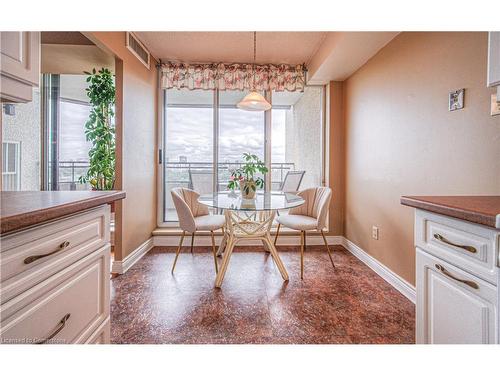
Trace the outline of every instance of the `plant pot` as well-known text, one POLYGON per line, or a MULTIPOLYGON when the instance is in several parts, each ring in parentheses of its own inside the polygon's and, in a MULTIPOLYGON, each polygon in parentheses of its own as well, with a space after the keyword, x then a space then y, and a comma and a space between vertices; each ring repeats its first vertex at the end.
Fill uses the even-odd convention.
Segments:
POLYGON ((255 197, 256 192, 257 188, 255 181, 251 180, 247 181, 240 181, 240 189, 242 194, 242 198, 245 199, 254 199, 255 197))

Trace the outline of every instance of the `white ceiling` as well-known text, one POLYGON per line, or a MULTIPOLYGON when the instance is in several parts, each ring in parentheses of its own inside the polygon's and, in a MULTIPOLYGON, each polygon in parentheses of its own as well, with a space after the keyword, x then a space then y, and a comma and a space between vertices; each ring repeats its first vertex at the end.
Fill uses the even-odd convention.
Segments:
MULTIPOLYGON (((398 34, 397 32, 257 32, 257 56, 256 63, 263 64, 270 63, 277 64, 282 63, 295 65, 305 63, 308 69, 308 84, 324 84, 333 80, 343 81, 357 70, 398 34)), ((253 32, 134 32, 145 45, 155 58, 165 61, 202 62, 223 62, 227 63, 236 62, 244 63, 253 62, 253 32)))
POLYGON ((308 82, 311 84, 321 84, 332 80, 337 81, 342 81, 346 79, 362 66, 381 49, 395 37, 398 35, 398 32, 338 32, 333 33, 328 33, 320 48, 308 65, 308 82))
MULTIPOLYGON (((137 36, 148 48, 154 57, 164 60, 195 62, 223 62, 227 63, 238 62, 242 63, 253 62, 253 32, 135 32, 137 36)), ((323 32, 257 32, 257 41, 256 62, 260 64, 273 63, 300 64, 309 62, 321 44, 327 33, 323 32)))

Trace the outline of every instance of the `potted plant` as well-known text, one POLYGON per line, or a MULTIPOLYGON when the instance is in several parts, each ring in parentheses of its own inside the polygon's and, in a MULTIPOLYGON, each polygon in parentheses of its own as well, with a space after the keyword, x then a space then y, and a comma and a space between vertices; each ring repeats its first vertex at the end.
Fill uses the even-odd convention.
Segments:
POLYGON ((233 191, 238 185, 242 193, 242 197, 245 199, 253 199, 255 196, 257 188, 264 188, 264 181, 262 177, 255 177, 255 174, 259 172, 264 175, 268 172, 268 168, 264 164, 257 156, 249 153, 244 153, 243 158, 245 162, 241 167, 236 169, 231 172, 230 180, 227 187, 233 191))
POLYGON ((113 122, 114 115, 115 93, 115 87, 113 75, 107 68, 101 68, 98 72, 93 68, 92 73, 88 72, 84 72, 88 77, 89 86, 86 90, 92 107, 88 120, 85 125, 85 133, 87 141, 92 143, 89 153, 89 162, 90 166, 85 175, 79 177, 79 183, 90 183, 93 190, 112 190, 114 186, 115 176, 115 130, 113 122))

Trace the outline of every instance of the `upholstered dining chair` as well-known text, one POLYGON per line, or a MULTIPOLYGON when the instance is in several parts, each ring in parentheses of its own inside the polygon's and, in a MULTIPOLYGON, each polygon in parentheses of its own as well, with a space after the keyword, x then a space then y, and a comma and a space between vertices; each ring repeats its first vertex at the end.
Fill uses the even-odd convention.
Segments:
POLYGON ((276 236, 274 240, 275 245, 278 238, 281 225, 291 229, 300 231, 301 243, 301 279, 303 279, 304 267, 304 251, 306 247, 306 232, 315 230, 320 232, 323 238, 326 249, 333 267, 335 268, 331 252, 324 234, 323 229, 326 223, 326 218, 331 197, 331 189, 327 187, 316 187, 304 190, 298 193, 305 201, 303 205, 290 209, 288 214, 279 216, 276 218, 278 225, 276 236))
POLYGON ((186 232, 191 233, 191 254, 193 251, 194 237, 196 232, 201 231, 210 231, 212 242, 212 249, 216 273, 218 273, 218 267, 214 235, 214 230, 223 229, 225 222, 225 216, 221 215, 210 215, 208 207, 198 202, 199 193, 186 188, 173 188, 171 191, 172 199, 178 215, 179 223, 180 227, 183 231, 175 257, 171 272, 173 273, 175 268, 176 264, 186 232))

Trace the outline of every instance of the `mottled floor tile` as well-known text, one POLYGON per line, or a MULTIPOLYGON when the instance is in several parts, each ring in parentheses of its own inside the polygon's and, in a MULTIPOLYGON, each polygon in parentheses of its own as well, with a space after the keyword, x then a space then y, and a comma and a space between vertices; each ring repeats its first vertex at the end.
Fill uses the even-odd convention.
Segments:
POLYGON ((171 271, 175 248, 171 247, 154 248, 125 274, 112 278, 111 303, 111 334, 113 343, 176 344, 403 344, 414 343, 415 327, 415 313, 413 304, 341 246, 333 246, 336 269, 333 268, 323 247, 309 246, 305 256, 305 279, 300 280, 300 255, 294 246, 279 247, 280 254, 291 280, 284 282, 271 257, 263 247, 238 247, 233 256, 221 289, 213 288, 215 273, 210 247, 196 247, 193 255, 186 246, 179 258, 174 275, 171 271))

